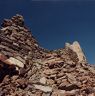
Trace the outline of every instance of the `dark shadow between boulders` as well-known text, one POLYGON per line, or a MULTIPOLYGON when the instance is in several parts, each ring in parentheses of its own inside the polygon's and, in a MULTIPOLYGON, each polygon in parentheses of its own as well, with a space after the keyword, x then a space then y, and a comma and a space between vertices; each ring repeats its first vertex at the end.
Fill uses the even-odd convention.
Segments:
POLYGON ((0 64, 3 66, 0 66, 1 67, 0 70, 0 83, 1 83, 6 75, 9 75, 10 77, 14 75, 18 74, 18 70, 17 72, 15 66, 11 66, 6 64, 1 61, 0 60, 0 64))

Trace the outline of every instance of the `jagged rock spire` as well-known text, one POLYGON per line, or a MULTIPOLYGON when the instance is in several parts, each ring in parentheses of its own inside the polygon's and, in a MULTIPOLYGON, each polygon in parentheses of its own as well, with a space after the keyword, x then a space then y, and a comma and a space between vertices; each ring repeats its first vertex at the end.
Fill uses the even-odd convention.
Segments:
POLYGON ((0 60, 4 63, 8 65, 14 65, 20 67, 22 66, 23 68, 26 61, 28 57, 28 60, 30 57, 31 61, 33 57, 40 57, 36 54, 40 54, 38 50, 40 49, 38 44, 36 40, 32 35, 31 31, 24 25, 24 21, 23 16, 22 16, 18 14, 15 16, 14 16, 10 19, 4 19, 4 20, 1 26, 3 27, 0 30, 0 60), (34 55, 35 54, 37 55, 34 55))
POLYGON ((65 46, 65 48, 70 49, 74 52, 76 53, 78 60, 79 63, 84 62, 86 63, 87 61, 85 56, 83 52, 79 43, 77 42, 79 41, 75 41, 74 43, 73 41, 73 44, 66 43, 65 46))
POLYGON ((22 15, 16 14, 16 16, 14 16, 10 19, 4 19, 4 22, 0 25, 3 27, 5 27, 15 25, 23 27, 24 25, 24 19, 22 15))

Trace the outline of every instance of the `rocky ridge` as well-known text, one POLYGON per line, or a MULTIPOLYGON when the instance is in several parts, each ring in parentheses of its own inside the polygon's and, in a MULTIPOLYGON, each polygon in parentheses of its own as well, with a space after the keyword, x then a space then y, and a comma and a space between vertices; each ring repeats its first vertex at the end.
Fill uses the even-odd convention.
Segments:
POLYGON ((0 96, 95 96, 95 67, 89 64, 88 63, 84 54, 78 42, 76 41, 72 44, 66 43, 64 48, 56 50, 50 51, 45 49, 41 47, 40 46, 36 40, 32 35, 30 30, 25 26, 23 16, 22 16, 18 14, 10 19, 4 19, 3 23, 1 24, 0 35, 0 96))

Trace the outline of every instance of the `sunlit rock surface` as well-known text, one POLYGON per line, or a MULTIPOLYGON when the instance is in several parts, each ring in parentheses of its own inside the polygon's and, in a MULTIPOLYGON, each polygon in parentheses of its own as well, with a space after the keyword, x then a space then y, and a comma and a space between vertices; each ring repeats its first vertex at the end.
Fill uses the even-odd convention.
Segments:
POLYGON ((0 96, 95 96, 95 67, 87 63, 87 61, 83 51, 82 50, 79 43, 76 41, 72 44, 66 43, 64 46, 66 47, 56 50, 52 50, 52 51, 45 49, 41 47, 33 36, 31 31, 29 30, 25 24, 23 16, 16 14, 18 15, 14 16, 10 19, 4 19, 4 21, 1 25, 0 34, 0 96))

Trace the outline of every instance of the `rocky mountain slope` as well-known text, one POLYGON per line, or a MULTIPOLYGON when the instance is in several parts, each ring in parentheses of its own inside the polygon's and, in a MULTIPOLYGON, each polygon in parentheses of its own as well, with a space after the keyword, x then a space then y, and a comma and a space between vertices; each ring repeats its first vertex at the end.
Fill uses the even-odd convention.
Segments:
POLYGON ((76 41, 72 44, 66 43, 64 48, 56 50, 50 51, 45 49, 40 46, 36 40, 32 35, 30 30, 25 26, 23 16, 16 14, 18 15, 14 16, 10 19, 4 19, 3 23, 1 24, 0 35, 0 96, 95 96, 95 67, 91 65, 88 64, 85 56, 78 42, 76 41))

